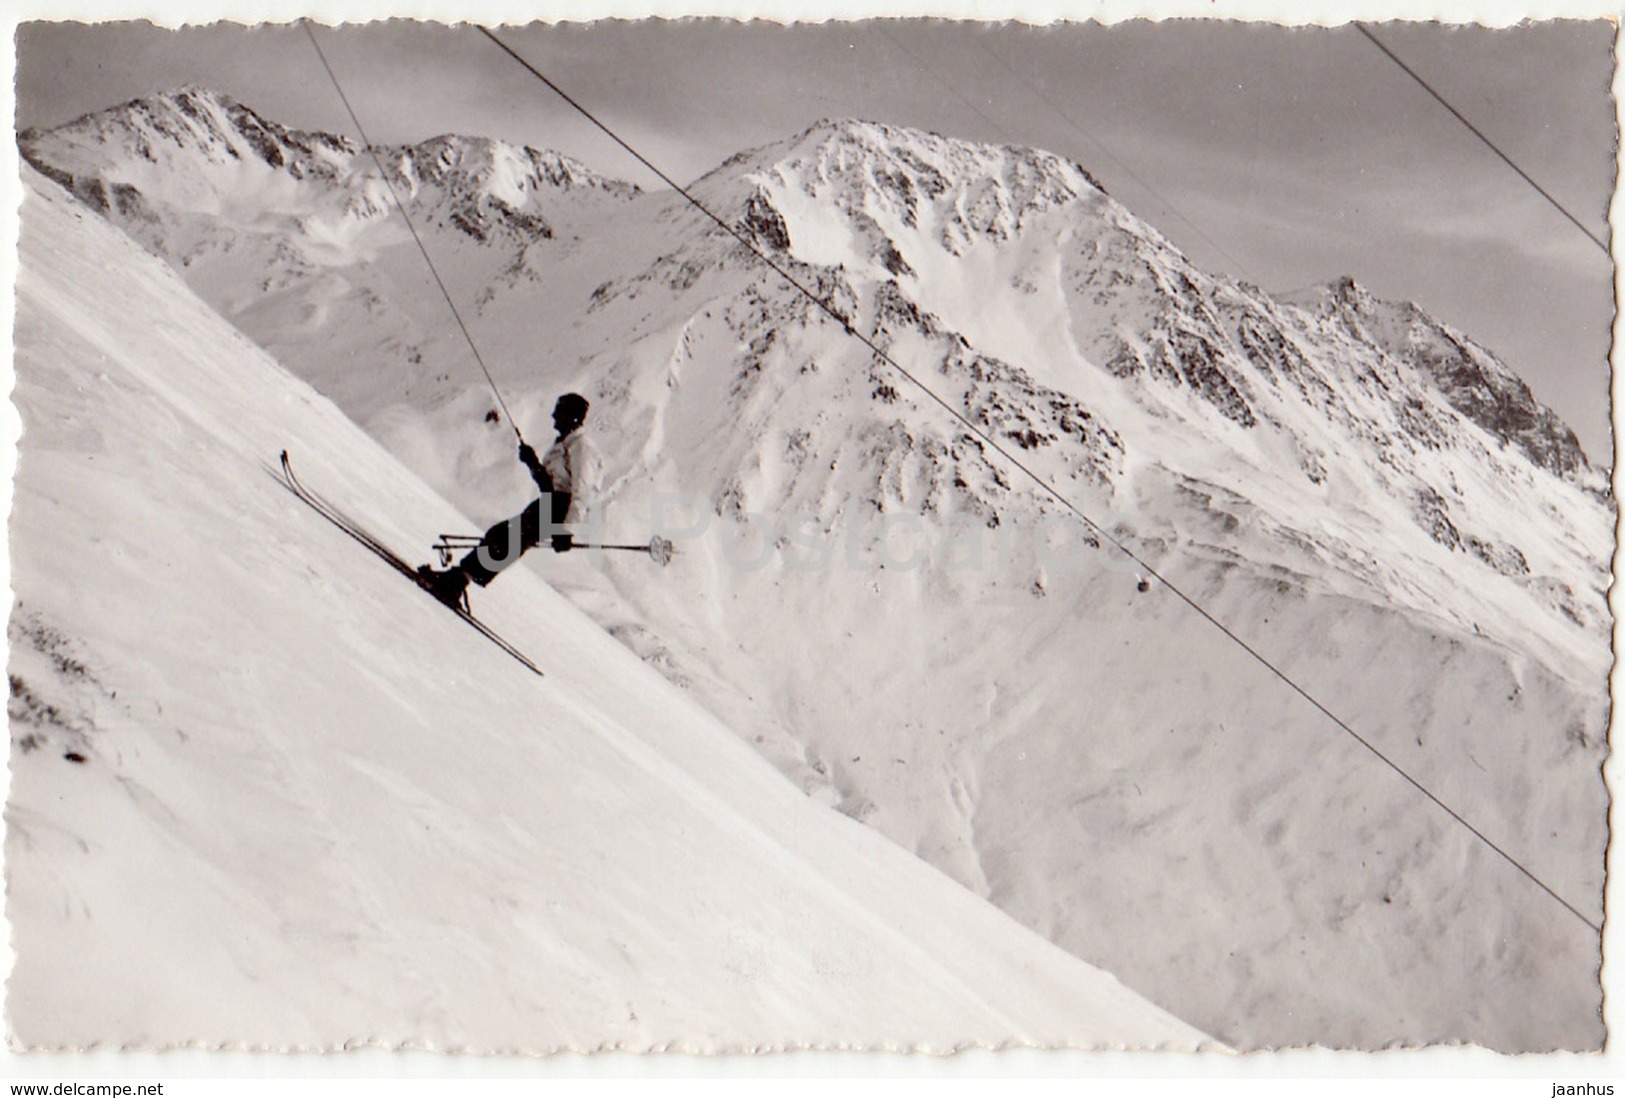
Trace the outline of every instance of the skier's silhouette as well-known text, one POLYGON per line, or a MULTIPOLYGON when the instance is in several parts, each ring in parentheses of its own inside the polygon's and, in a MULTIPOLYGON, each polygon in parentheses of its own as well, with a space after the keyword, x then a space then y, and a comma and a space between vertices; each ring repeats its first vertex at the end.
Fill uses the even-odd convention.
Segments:
POLYGON ((584 521, 590 488, 595 481, 595 459, 588 439, 580 430, 586 419, 589 403, 581 394, 567 393, 559 398, 552 413, 557 438, 544 457, 538 458, 533 448, 521 441, 518 456, 530 473, 541 495, 518 515, 495 524, 486 531, 478 545, 453 567, 438 572, 426 564, 418 569, 426 587, 443 602, 454 608, 463 605, 470 580, 481 588, 490 584, 497 575, 548 536, 554 552, 568 552, 573 546, 573 536, 564 526, 584 521), (544 525, 544 509, 549 517, 544 525))

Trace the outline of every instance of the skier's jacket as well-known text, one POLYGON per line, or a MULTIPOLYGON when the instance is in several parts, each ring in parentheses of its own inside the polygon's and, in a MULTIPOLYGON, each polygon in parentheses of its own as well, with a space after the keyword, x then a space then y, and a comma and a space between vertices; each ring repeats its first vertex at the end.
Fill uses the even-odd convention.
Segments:
POLYGON ((599 474, 598 461, 592 444, 580 429, 563 438, 555 441, 531 473, 541 493, 567 494, 569 500, 568 509, 560 522, 571 526, 588 523, 598 490, 599 474))

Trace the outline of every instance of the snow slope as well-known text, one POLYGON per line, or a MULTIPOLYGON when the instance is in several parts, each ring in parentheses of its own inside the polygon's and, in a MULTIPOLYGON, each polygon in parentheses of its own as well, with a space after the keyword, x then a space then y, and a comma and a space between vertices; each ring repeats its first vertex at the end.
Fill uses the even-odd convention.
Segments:
MULTIPOLYGON (((529 565, 751 742, 811 796, 869 824, 1060 944, 1237 1045, 1477 1041, 1510 1050, 1594 1046, 1601 1038, 1598 938, 1170 596, 1058 510, 1007 464, 679 198, 598 191, 596 208, 567 188, 533 192, 551 237, 476 239, 443 218, 426 237, 526 434, 541 435, 558 391, 584 391, 607 470, 607 534, 642 539, 653 525, 682 546, 670 571, 579 554, 529 565)), ((1046 477, 1594 920, 1602 910, 1612 499, 1568 432, 1491 353, 1412 306, 1378 301, 1346 279, 1289 301, 1203 272, 1063 157, 846 120, 729 158, 693 189, 968 418, 1046 477)), ((313 275, 311 225, 341 214, 376 171, 354 157, 344 189, 307 188, 270 254, 254 250, 255 210, 202 219, 180 173, 218 143, 199 143, 165 175, 130 161, 150 127, 124 107, 26 141, 36 163, 56 159, 88 201, 136 179, 145 215, 103 199, 97 208, 171 262, 196 289, 483 526, 529 491, 507 427, 409 243, 348 251, 313 275), (322 314, 330 288, 378 309, 322 314), (208 224, 209 247, 196 252, 186 226, 208 224)), ((443 150, 487 147, 466 137, 438 140, 443 150)), ((455 193, 484 194, 474 172, 455 193)), ((172 119, 174 95, 150 109, 172 119)))
POLYGON ((12 787, 7 812, 8 909, 17 961, 7 992, 12 1041, 26 1047, 125 1044, 328 1048, 363 1040, 446 1049, 924 1047, 1014 1043, 1195 1047, 1204 1036, 1013 921, 874 832, 805 798, 727 728, 634 657, 534 575, 517 573, 481 609, 549 671, 539 682, 280 490, 269 468, 285 445, 308 480, 404 550, 464 521, 340 414, 197 300, 169 270, 52 184, 30 174, 23 212, 15 393, 25 423, 11 531, 16 605, 11 624, 12 787))

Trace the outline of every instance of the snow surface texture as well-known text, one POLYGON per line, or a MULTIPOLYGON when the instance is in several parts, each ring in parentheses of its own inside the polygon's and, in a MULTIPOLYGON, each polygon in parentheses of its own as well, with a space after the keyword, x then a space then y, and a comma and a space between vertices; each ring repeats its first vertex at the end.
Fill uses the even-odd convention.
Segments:
POLYGON ((8 912, 18 961, 7 990, 12 1039, 23 1047, 176 1045, 329 1048, 362 1042, 467 1050, 842 1047, 950 1049, 973 1043, 1192 1048, 1211 1041, 871 831, 806 798, 734 734, 532 575, 508 577, 487 616, 548 669, 539 681, 284 492, 269 471, 284 445, 311 482, 403 547, 464 521, 331 406, 228 325, 164 267, 53 185, 31 174, 23 212, 15 396, 26 422, 11 532, 17 605, 11 624, 12 797, 7 808, 8 912))
MULTIPOLYGON (((532 563, 629 646, 739 730, 810 794, 875 827, 1072 952, 1113 971, 1201 1027, 1239 1045, 1475 1041, 1510 1050, 1597 1046, 1602 1038, 1597 937, 1261 668, 1036 490, 1021 475, 682 200, 568 172, 486 170, 553 160, 480 139, 447 138, 383 153, 525 431, 541 434, 558 391, 586 391, 608 470, 610 535, 677 537, 674 567, 572 556, 532 563), (474 231, 452 215, 470 209, 512 232, 474 231)), ((1492 353, 1412 305, 1381 302, 1347 279, 1289 301, 1201 272, 1072 163, 1034 150, 986 147, 866 122, 824 122, 781 144, 738 154, 695 185, 695 192, 970 419, 1038 471, 1595 920, 1601 916, 1612 502, 1570 433, 1492 353)), ((340 139, 282 133, 267 155, 238 123, 243 107, 192 88, 22 139, 30 159, 173 264, 204 297, 483 524, 512 510, 527 489, 507 430, 368 159, 340 139), (304 147, 335 150, 328 173, 301 166, 304 147), (278 195, 224 208, 227 196, 278 195)))

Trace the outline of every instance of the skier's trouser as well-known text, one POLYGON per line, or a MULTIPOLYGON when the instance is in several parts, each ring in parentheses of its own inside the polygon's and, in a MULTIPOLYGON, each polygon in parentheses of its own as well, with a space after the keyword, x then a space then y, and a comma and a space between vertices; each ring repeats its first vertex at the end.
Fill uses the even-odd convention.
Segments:
POLYGON ((565 532, 561 525, 569 511, 571 497, 569 493, 555 491, 532 501, 520 515, 497 523, 486 531, 479 545, 465 556, 458 566, 476 584, 483 587, 548 535, 565 532), (544 501, 551 499, 552 526, 545 527, 542 518, 544 501))

